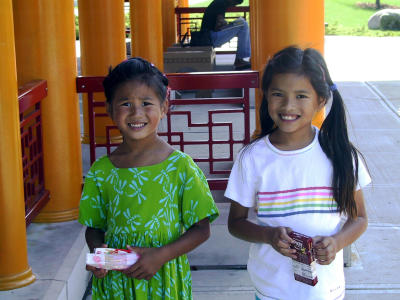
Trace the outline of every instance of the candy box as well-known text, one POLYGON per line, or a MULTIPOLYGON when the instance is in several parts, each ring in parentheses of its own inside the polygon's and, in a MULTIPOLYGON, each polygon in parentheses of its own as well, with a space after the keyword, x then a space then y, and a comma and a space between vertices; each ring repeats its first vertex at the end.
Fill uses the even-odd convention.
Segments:
POLYGON ((291 248, 296 250, 297 259, 292 259, 292 263, 293 267, 295 280, 305 283, 309 285, 314 286, 317 284, 318 280, 316 272, 316 264, 315 259, 312 242, 312 238, 308 236, 293 231, 288 234, 295 242, 291 244, 291 248))
POLYGON ((132 265, 139 259, 139 255, 133 251, 126 249, 101 248, 95 248, 94 253, 88 253, 86 256, 86 264, 92 266, 99 268, 110 270, 120 270, 125 269, 132 265))

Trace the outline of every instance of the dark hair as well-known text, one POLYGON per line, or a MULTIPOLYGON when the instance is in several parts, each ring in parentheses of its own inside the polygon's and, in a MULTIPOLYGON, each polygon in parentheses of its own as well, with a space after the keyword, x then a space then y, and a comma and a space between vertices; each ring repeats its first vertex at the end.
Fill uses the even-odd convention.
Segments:
POLYGON ((104 92, 108 103, 111 104, 116 90, 119 86, 127 81, 136 81, 144 84, 153 89, 153 90, 157 95, 162 103, 166 99, 167 93, 168 81, 167 77, 163 74, 152 64, 143 58, 137 57, 132 57, 120 63, 113 70, 110 66, 109 73, 105 78, 103 82, 104 92))
POLYGON ((274 131, 276 127, 268 112, 267 93, 274 75, 285 73, 292 73, 306 76, 319 97, 328 101, 332 92, 332 103, 330 111, 323 123, 319 132, 318 138, 323 150, 332 163, 333 167, 333 176, 332 180, 333 194, 334 198, 338 205, 338 209, 341 213, 345 213, 351 218, 357 217, 357 209, 354 197, 354 192, 356 184, 358 180, 358 154, 362 157, 361 153, 353 146, 348 137, 344 104, 341 96, 332 81, 325 62, 322 56, 317 50, 310 48, 303 50, 292 45, 278 52, 269 60, 264 72, 262 79, 262 86, 263 96, 259 114, 261 127, 261 131, 256 138, 251 144, 274 131))

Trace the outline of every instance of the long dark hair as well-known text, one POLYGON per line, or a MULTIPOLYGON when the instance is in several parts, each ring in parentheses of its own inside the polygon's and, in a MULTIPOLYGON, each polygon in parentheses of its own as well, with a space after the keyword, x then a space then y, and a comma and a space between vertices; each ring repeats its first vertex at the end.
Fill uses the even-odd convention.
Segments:
POLYGON ((132 57, 120 63, 113 70, 110 66, 109 73, 105 78, 103 82, 104 92, 108 103, 111 104, 116 90, 119 86, 127 81, 136 81, 145 84, 153 90, 159 98, 161 103, 166 99, 168 87, 168 78, 163 74, 152 64, 143 58, 137 57, 132 57))
POLYGON ((358 155, 362 156, 349 140, 347 132, 345 110, 344 104, 341 95, 332 81, 324 59, 317 50, 310 48, 303 50, 299 48, 291 46, 284 49, 278 52, 269 60, 264 72, 262 79, 262 85, 263 97, 259 112, 261 131, 252 142, 250 145, 274 131, 276 127, 268 112, 267 92, 271 83, 273 76, 277 74, 292 73, 306 76, 309 80, 317 94, 321 99, 328 100, 332 94, 332 103, 330 111, 323 123, 319 132, 318 138, 323 150, 332 163, 333 167, 333 176, 332 180, 333 194, 334 198, 337 203, 340 213, 345 213, 351 218, 357 217, 357 209, 354 197, 354 193, 358 178, 358 155))

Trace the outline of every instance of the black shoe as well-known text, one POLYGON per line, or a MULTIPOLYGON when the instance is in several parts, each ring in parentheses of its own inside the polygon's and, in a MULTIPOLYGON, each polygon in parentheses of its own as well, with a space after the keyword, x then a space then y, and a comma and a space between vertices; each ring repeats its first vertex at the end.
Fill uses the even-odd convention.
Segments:
POLYGON ((251 63, 242 59, 236 59, 234 63, 234 66, 235 70, 240 70, 251 69, 251 63))

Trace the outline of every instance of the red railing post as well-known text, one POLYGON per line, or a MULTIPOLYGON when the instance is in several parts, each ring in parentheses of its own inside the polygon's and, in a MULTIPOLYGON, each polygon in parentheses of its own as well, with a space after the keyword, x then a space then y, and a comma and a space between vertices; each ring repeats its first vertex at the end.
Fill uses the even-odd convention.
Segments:
POLYGON ((21 144, 23 169, 23 173, 25 205, 25 218, 27 227, 49 200, 49 191, 45 189, 44 178, 43 150, 42 139, 41 100, 47 96, 47 82, 43 80, 30 82, 19 89, 18 94, 20 116, 21 144))
POLYGON ((181 13, 177 12, 179 13, 176 13, 177 23, 177 32, 178 40, 180 41, 182 37, 181 30, 181 13))
POLYGON ((93 97, 93 93, 88 93, 88 98, 87 96, 88 102, 88 117, 89 133, 90 153, 90 158, 91 164, 93 164, 95 156, 95 149, 96 145, 95 136, 95 126, 94 117, 95 113, 94 110, 93 97))

